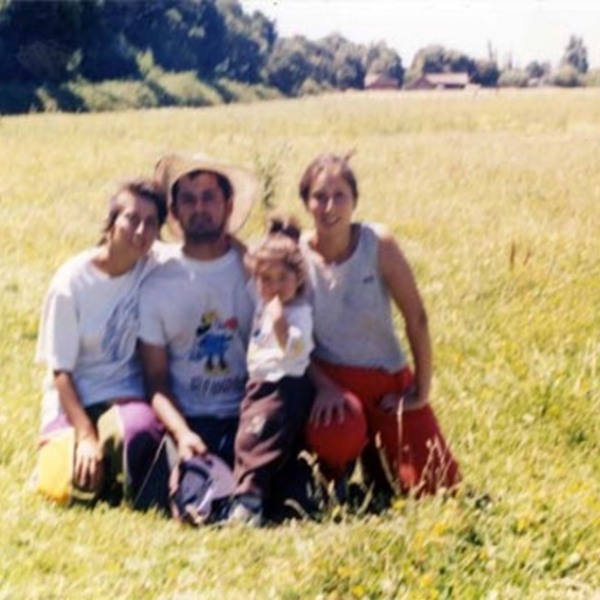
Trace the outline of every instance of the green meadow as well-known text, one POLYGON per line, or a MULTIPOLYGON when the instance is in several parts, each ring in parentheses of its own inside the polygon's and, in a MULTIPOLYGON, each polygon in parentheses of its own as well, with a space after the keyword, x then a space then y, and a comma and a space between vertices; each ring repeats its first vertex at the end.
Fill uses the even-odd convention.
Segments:
POLYGON ((461 93, 350 93, 302 99, 196 109, 170 109, 98 114, 42 114, 0 118, 0 325, 0 599, 156 598, 160 599, 249 598, 306 599, 387 598, 600 598, 600 92, 593 90, 512 91, 461 93), (96 243, 108 196, 117 182, 130 175, 150 174, 159 155, 174 150, 200 151, 254 168, 263 182, 262 197, 240 236, 247 242, 260 235, 268 205, 295 211, 308 226, 296 189, 303 167, 318 153, 356 151, 352 160, 361 188, 356 218, 385 223, 395 234, 414 268, 429 313, 435 354, 433 402, 444 431, 463 469, 465 486, 454 498, 400 499, 379 516, 331 504, 322 522, 296 522, 262 530, 185 528, 154 513, 138 514, 125 507, 60 508, 32 494, 25 485, 35 462, 43 369, 33 362, 40 304, 52 273, 69 255, 96 243))

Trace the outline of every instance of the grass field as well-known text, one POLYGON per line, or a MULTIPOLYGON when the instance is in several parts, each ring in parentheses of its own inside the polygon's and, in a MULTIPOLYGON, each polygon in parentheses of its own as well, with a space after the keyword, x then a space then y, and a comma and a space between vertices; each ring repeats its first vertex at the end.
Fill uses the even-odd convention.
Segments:
MULTIPOLYGON (((520 92, 339 94, 325 97, 213 108, 81 115, 35 115, 0 119, 0 247, 0 366, 0 599, 47 598, 283 598, 287 599, 388 598, 600 598, 600 168, 600 92, 592 90, 520 92), (153 514, 135 514, 126 508, 60 509, 27 492, 24 484, 34 464, 42 371, 33 361, 39 307, 51 274, 66 257, 96 242, 107 196, 115 182, 128 175, 149 174, 160 153, 172 150, 199 150, 253 167, 269 185, 272 201, 305 217, 295 188, 303 167, 319 152, 357 150, 353 162, 361 191, 358 218, 384 222, 395 232, 415 271, 429 311, 435 352, 434 403, 443 428, 460 462, 468 488, 493 500, 482 507, 465 492, 452 499, 398 500, 390 511, 376 517, 334 510, 324 523, 297 523, 266 530, 189 530, 153 514)), ((265 206, 260 204, 241 235, 248 240, 261 232, 265 206)))

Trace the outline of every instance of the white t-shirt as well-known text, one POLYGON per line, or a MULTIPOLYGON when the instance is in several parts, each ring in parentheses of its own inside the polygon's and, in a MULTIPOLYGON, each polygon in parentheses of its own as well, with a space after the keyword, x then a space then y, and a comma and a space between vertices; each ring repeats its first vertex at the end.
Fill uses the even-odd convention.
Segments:
POLYGON ((233 249, 218 259, 206 261, 190 259, 180 250, 151 274, 142 285, 140 304, 140 338, 144 343, 167 347, 172 392, 184 416, 212 416, 222 418, 237 416, 247 380, 246 353, 254 309, 254 304, 247 282, 240 254, 233 249))
POLYGON ((128 397, 145 397, 141 367, 136 351, 139 323, 138 304, 140 283, 158 264, 156 256, 152 255, 139 261, 133 269, 124 275, 112 277, 95 267, 92 261, 99 249, 92 248, 68 260, 56 273, 44 300, 36 351, 36 361, 47 364, 48 370, 44 382, 42 417, 42 428, 62 412, 52 372, 59 370, 71 372, 81 403, 86 407, 113 399, 128 397))
POLYGON ((286 376, 300 376, 304 374, 309 364, 311 352, 313 348, 312 329, 312 310, 309 304, 303 301, 296 301, 284 306, 284 313, 288 326, 288 340, 285 348, 281 348, 273 329, 273 322, 264 309, 264 304, 260 302, 255 314, 247 356, 249 377, 253 380, 275 382, 286 376))

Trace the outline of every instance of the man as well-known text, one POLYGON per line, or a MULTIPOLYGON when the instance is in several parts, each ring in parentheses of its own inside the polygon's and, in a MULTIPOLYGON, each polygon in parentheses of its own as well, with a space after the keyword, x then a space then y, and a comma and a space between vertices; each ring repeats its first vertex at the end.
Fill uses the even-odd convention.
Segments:
POLYGON ((141 291, 140 310, 140 348, 153 408, 175 441, 180 461, 196 455, 216 454, 232 466, 234 442, 238 421, 239 409, 246 383, 246 348, 249 340, 254 303, 249 291, 239 243, 232 243, 231 234, 241 226, 249 214, 257 189, 257 181, 251 173, 240 168, 219 164, 204 158, 170 155, 158 162, 156 174, 165 186, 170 213, 182 233, 183 243, 145 283, 141 291))
MULTIPOLYGON (((292 435, 285 419, 294 419, 296 411, 285 412, 282 404, 269 396, 256 399, 251 418, 238 430, 241 402, 244 396, 247 377, 246 354, 254 310, 254 299, 250 293, 243 261, 244 247, 231 236, 246 221, 256 193, 257 183, 253 175, 243 169, 215 163, 205 159, 167 156, 158 163, 156 175, 165 187, 170 212, 183 238, 183 244, 145 281, 140 300, 140 348, 146 379, 154 410, 174 440, 178 457, 172 456, 171 448, 167 451, 169 464, 186 461, 197 455, 217 455, 233 468, 235 448, 256 448, 258 453, 246 452, 247 470, 264 468, 265 459, 278 471, 267 499, 265 511, 271 519, 281 519, 314 511, 311 468, 299 454, 289 460, 289 439, 282 443, 282 436, 292 435)), ((262 523, 263 503, 248 508, 241 520, 250 524, 262 523)), ((161 481, 154 481, 151 485, 167 488, 161 481)), ((239 509, 235 521, 240 522, 239 509)))

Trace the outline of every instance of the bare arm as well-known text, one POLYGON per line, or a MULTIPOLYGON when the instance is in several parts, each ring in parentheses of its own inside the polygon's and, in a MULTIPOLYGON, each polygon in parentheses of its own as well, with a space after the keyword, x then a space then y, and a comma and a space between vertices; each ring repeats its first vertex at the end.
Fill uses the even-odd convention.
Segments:
POLYGON ((184 417, 177 407, 171 392, 169 382, 169 368, 167 351, 165 347, 148 344, 140 342, 140 349, 146 385, 153 409, 166 428, 173 436, 177 444, 180 458, 184 460, 190 458, 195 454, 204 454, 208 451, 200 437, 190 430, 184 417))
POLYGON ((386 233, 380 236, 379 251, 379 264, 382 275, 394 302, 404 318, 406 334, 408 339, 414 363, 415 376, 417 391, 415 407, 421 406, 428 402, 431 384, 432 372, 432 352, 427 315, 411 269, 401 250, 392 236, 386 233))
POLYGON ((103 477, 103 451, 94 425, 88 416, 79 397, 71 372, 58 370, 54 372, 54 381, 58 394, 61 406, 67 418, 74 428, 76 442, 74 472, 74 482, 79 488, 98 491, 101 485, 103 477))

